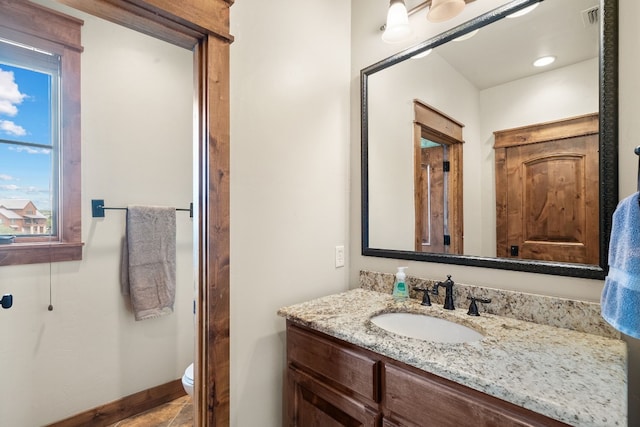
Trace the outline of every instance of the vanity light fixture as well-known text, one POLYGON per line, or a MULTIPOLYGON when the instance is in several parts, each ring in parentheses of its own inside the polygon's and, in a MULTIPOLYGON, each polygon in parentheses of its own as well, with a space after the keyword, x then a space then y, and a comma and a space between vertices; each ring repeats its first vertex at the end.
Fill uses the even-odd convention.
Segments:
POLYGON ((518 11, 513 13, 506 16, 506 18, 516 18, 525 15, 529 13, 539 6, 540 3, 535 3, 518 11))
MULTIPOLYGON (((390 43, 396 43, 406 41, 413 33, 411 26, 409 25, 408 18, 414 14, 424 9, 429 8, 427 15, 427 20, 434 22, 442 22, 453 18, 459 14, 464 8, 466 4, 476 0, 425 0, 407 11, 406 5, 404 0, 390 0, 390 5, 388 10, 386 23, 379 28, 384 32, 382 36, 383 41, 390 43)), ((475 32, 468 36, 471 37, 475 32)))
POLYGON ((453 18, 462 12, 466 4, 464 0, 432 0, 430 8, 427 14, 427 18, 430 22, 439 23, 453 18))
POLYGON ((532 63, 536 67, 542 67, 547 66, 555 62, 556 58, 555 56, 545 56, 539 58, 532 63))
POLYGON ((390 5, 388 11, 384 32, 382 36, 382 40, 388 43, 395 43, 405 41, 412 33, 412 31, 408 21, 408 15, 404 0, 390 0, 390 5))

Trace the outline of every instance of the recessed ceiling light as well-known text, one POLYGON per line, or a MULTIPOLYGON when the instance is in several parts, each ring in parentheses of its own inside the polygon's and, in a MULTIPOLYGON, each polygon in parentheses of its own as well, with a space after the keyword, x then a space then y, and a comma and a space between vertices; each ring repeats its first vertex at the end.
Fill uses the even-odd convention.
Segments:
POLYGON ((522 16, 534 10, 541 3, 536 3, 532 5, 531 5, 511 14, 506 16, 506 18, 514 18, 522 16))
POLYGON ((433 49, 428 49, 428 50, 421 52, 411 57, 413 59, 418 59, 423 58, 430 54, 431 53, 433 49))
POLYGON ((475 30, 458 37, 452 40, 457 42, 459 41, 463 41, 469 39, 474 36, 479 32, 479 28, 475 30))
POLYGON ((539 58, 532 63, 536 67, 543 67, 551 64, 556 60, 555 56, 547 56, 539 58))

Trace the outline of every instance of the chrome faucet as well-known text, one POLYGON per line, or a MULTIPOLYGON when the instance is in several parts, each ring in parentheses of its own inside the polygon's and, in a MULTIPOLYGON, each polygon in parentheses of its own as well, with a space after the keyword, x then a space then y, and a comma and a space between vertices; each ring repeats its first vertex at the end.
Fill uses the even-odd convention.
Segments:
POLYGON ((432 295, 439 295, 438 291, 439 287, 445 287, 445 296, 443 308, 449 310, 454 310, 453 289, 454 282, 451 279, 451 275, 447 275, 447 280, 443 282, 438 282, 434 284, 432 291, 432 295))

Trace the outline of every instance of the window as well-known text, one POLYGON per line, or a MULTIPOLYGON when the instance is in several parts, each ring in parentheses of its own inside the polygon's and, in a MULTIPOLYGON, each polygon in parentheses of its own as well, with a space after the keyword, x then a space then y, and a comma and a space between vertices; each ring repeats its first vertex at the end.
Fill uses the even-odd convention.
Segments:
POLYGON ((80 57, 82 50, 79 37, 82 21, 28 2, 11 1, 0 4, 0 234, 16 235, 15 243, 0 245, 0 265, 10 265, 82 259, 80 192, 80 57))
POLYGON ((0 234, 16 235, 21 241, 28 237, 42 237, 43 233, 53 237, 57 231, 56 215, 58 203, 56 185, 59 180, 59 150, 58 113, 60 77, 60 56, 0 38, 0 116, 0 216, 15 216, 21 220, 13 219, 11 227, 0 227, 0 234), (47 227, 31 227, 35 223, 41 223, 47 227))

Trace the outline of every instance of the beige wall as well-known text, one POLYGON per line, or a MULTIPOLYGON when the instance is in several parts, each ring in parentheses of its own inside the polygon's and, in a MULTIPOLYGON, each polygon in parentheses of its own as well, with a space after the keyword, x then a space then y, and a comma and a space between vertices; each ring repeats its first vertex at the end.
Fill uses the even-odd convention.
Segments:
MULTIPOLYGON (((8 426, 38 426, 64 418, 133 393, 180 378, 185 368, 193 359, 194 334, 192 309, 193 289, 192 222, 186 213, 177 213, 177 287, 175 313, 161 318, 135 322, 120 293, 119 276, 120 242, 124 229, 125 212, 108 210, 104 219, 91 219, 90 198, 104 198, 108 206, 135 204, 174 205, 187 208, 192 198, 192 56, 190 52, 72 11, 86 21, 81 33, 85 50, 82 56, 82 193, 84 260, 52 264, 50 277, 48 264, 0 267, 0 293, 14 294, 14 306, 8 310, 0 310, 0 365, 3 371, 0 386, 0 424, 8 426), (54 311, 47 312, 51 280, 54 311)), ((67 11, 49 0, 40 0, 40 4, 67 11)))
POLYGON ((350 3, 340 0, 272 1, 244 0, 235 2, 231 9, 231 33, 236 37, 231 49, 231 406, 231 426, 281 426, 281 395, 284 364, 284 320, 276 316, 277 308, 348 289, 347 267, 335 269, 334 250, 336 245, 348 245, 349 115, 349 29, 350 3))

